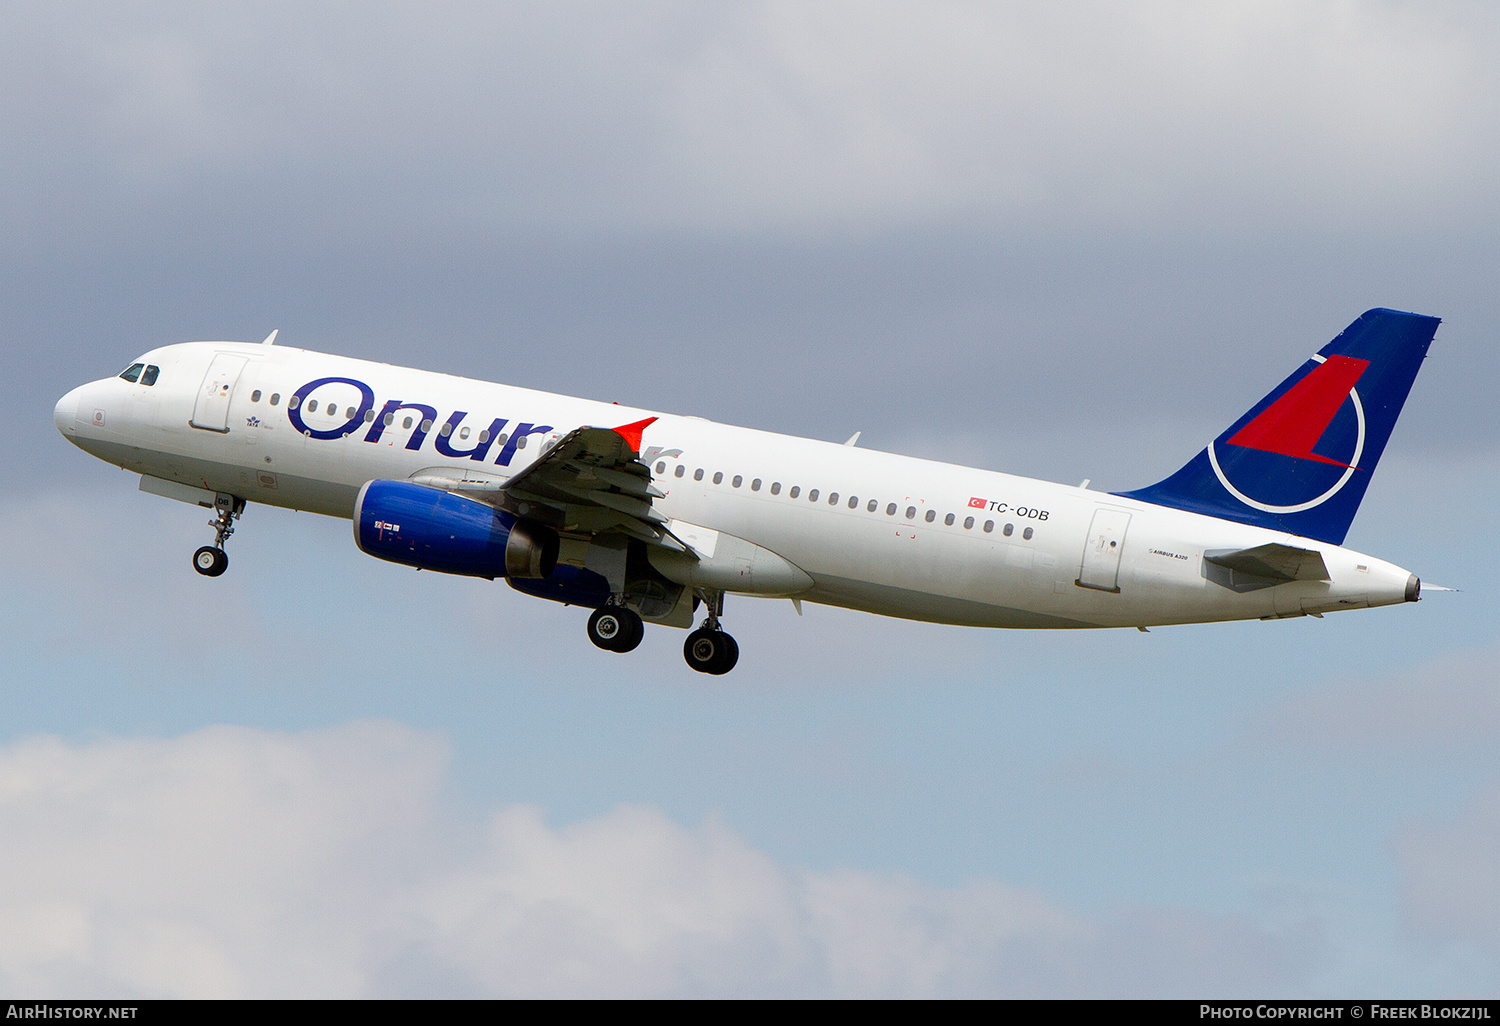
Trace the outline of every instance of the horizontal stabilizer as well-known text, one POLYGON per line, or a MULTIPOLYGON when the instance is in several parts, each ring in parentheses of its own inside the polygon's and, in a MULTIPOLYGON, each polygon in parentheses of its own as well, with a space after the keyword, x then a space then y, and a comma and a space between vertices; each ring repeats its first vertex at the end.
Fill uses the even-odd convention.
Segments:
POLYGON ((1206 561, 1236 572, 1277 581, 1292 581, 1297 580, 1326 581, 1330 579, 1325 562, 1319 552, 1277 543, 1271 543, 1245 549, 1225 550, 1210 550, 1203 555, 1206 561))

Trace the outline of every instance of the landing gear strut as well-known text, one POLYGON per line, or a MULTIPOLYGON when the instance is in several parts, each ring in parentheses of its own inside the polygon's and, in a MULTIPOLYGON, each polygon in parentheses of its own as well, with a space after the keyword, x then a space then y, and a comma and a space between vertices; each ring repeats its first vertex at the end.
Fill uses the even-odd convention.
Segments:
POLYGON ((591 642, 601 649, 621 653, 632 651, 639 645, 644 636, 644 625, 639 615, 624 606, 608 605, 595 610, 588 620, 588 636, 591 642))
POLYGON ((207 523, 216 530, 214 545, 198 547, 193 556, 193 566, 196 571, 205 576, 216 577, 224 573, 228 564, 228 558, 222 546, 234 530, 233 522, 241 516, 245 506, 245 500, 225 493, 217 493, 215 499, 216 518, 207 523))
POLYGON ((717 675, 728 673, 736 664, 739 652, 737 644, 731 636, 719 628, 719 618, 722 613, 723 592, 701 593, 708 610, 708 616, 700 627, 688 635, 683 648, 685 661, 693 669, 699 672, 717 675))

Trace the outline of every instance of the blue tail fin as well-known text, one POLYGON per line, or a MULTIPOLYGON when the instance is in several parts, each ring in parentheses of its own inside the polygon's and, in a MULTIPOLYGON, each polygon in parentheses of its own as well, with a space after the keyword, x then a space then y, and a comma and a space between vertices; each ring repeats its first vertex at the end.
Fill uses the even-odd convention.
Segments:
POLYGON ((1439 318, 1375 308, 1365 313, 1171 477, 1145 488, 1117 495, 1280 531, 1341 545, 1440 322, 1439 318))

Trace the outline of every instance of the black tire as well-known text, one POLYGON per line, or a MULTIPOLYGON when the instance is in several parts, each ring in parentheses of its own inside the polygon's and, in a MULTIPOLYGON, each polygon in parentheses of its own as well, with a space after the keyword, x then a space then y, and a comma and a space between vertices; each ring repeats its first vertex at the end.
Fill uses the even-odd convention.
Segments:
POLYGON ((725 644, 725 650, 718 668, 714 672, 721 675, 729 672, 736 666, 739 655, 739 649, 737 643, 733 637, 721 631, 721 636, 725 644))
POLYGON ((732 637, 722 631, 700 628, 689 635, 684 644, 684 659, 694 671, 716 675, 728 673, 736 664, 738 657, 738 646, 732 637))
POLYGON ((211 546, 202 546, 194 552, 193 561, 194 569, 203 576, 216 577, 224 573, 227 568, 228 562, 227 556, 222 549, 211 546))
POLYGON ((639 616, 631 610, 616 606, 606 606, 594 611, 588 622, 588 635, 591 642, 601 649, 619 653, 629 652, 638 646, 644 635, 644 626, 639 616))

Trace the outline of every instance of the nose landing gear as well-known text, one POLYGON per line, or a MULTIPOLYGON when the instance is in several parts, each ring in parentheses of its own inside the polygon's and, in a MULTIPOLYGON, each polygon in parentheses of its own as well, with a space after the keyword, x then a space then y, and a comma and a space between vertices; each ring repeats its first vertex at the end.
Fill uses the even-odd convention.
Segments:
POLYGON ((207 523, 216 530, 214 545, 198 547, 193 556, 193 567, 200 574, 210 577, 216 577, 224 573, 228 564, 228 558, 222 546, 234 530, 233 522, 240 517, 245 507, 245 500, 225 493, 217 493, 215 497, 216 518, 207 523))
POLYGON ((719 618, 722 613, 723 599, 722 591, 703 594, 708 611, 708 616, 700 627, 688 635, 683 648, 685 661, 695 671, 716 675, 726 674, 736 665, 739 652, 737 644, 734 639, 720 628, 719 618))

